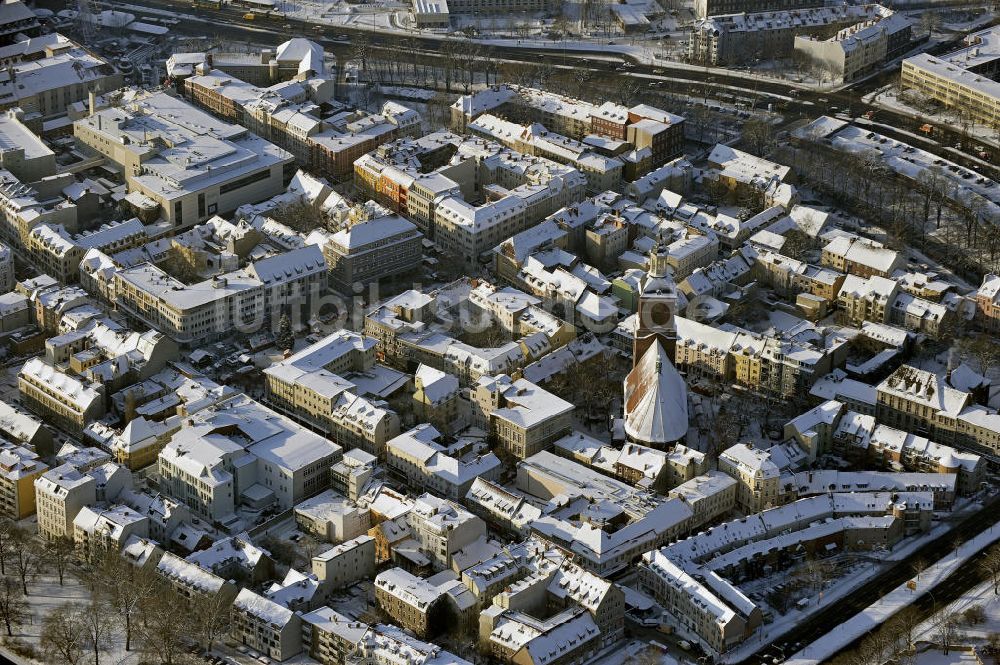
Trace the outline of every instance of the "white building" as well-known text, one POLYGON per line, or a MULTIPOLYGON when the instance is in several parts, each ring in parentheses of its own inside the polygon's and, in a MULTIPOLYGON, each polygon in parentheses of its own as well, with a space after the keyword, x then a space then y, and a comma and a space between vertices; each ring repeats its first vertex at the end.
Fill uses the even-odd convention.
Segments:
POLYGON ((95 480, 91 476, 85 475, 69 464, 64 464, 47 471, 34 481, 35 491, 35 500, 39 533, 47 539, 67 537, 74 538, 74 520, 82 508, 92 505, 96 502, 95 480))
POLYGON ((163 92, 145 92, 133 90, 126 94, 121 105, 94 112, 74 123, 74 136, 122 168, 131 193, 140 195, 158 207, 158 215, 175 228, 188 227, 205 221, 214 215, 230 213, 243 204, 263 200, 280 193, 294 172, 293 155, 251 133, 243 127, 226 123, 180 99, 163 92))
POLYGON ((483 520, 454 503, 429 494, 424 494, 418 498, 406 516, 413 537, 420 545, 420 550, 431 559, 433 566, 439 570, 450 568, 452 564, 452 556, 458 551, 475 541, 486 535, 486 525, 483 520))
POLYGON ((492 480, 498 479, 503 466, 495 454, 485 449, 485 438, 481 447, 475 446, 467 452, 451 452, 449 442, 434 426, 424 423, 388 441, 386 445, 386 462, 388 467, 402 475, 411 486, 454 500, 462 500, 477 478, 492 480))
POLYGON ((338 494, 330 489, 297 504, 294 509, 296 524, 306 531, 329 542, 335 543, 350 540, 365 534, 371 526, 369 510, 338 494))
POLYGON ((300 653, 302 649, 301 637, 302 631, 300 615, 274 601, 255 593, 248 589, 242 589, 233 602, 231 613, 231 636, 242 644, 280 662, 288 659, 300 653))
POLYGON ((374 538, 369 535, 362 535, 341 543, 312 557, 312 571, 322 586, 331 590, 339 590, 347 587, 357 581, 371 578, 374 574, 376 563, 374 538))
POLYGON ((342 455, 340 448, 328 440, 305 429, 245 396, 239 394, 192 415, 181 429, 173 435, 158 457, 158 470, 163 480, 163 489, 188 505, 195 513, 230 525, 238 522, 235 513, 236 507, 242 503, 261 508, 274 503, 284 511, 327 487, 329 467, 342 455))

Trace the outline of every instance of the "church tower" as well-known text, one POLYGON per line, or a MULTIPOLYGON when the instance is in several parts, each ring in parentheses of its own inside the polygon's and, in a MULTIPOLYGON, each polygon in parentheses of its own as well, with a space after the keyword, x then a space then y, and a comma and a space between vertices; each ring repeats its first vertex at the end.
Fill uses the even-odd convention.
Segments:
POLYGON ((664 349, 669 360, 674 362, 677 333, 675 318, 678 302, 676 287, 667 264, 668 250, 665 243, 658 239, 649 256, 649 268, 647 278, 642 287, 638 300, 638 317, 633 346, 633 368, 638 364, 654 340, 658 340, 664 349))

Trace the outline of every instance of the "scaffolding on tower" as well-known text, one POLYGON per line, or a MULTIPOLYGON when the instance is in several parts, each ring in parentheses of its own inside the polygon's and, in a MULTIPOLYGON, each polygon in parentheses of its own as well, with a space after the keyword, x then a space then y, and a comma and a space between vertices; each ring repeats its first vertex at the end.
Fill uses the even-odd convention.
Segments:
POLYGON ((81 40, 84 45, 91 45, 96 38, 100 27, 98 23, 99 12, 97 10, 94 0, 77 0, 77 9, 78 13, 76 18, 77 30, 81 40))

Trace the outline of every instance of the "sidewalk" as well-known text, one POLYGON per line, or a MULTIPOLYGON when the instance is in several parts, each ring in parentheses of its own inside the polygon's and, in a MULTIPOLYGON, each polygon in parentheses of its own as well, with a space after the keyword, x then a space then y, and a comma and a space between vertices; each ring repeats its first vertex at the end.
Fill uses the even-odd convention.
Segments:
POLYGON ((785 665, 813 665, 828 658, 881 624, 912 603, 915 599, 938 585, 974 555, 1000 539, 1000 525, 995 524, 988 529, 932 565, 922 572, 915 590, 909 590, 906 582, 890 592, 864 610, 798 652, 785 661, 785 665))

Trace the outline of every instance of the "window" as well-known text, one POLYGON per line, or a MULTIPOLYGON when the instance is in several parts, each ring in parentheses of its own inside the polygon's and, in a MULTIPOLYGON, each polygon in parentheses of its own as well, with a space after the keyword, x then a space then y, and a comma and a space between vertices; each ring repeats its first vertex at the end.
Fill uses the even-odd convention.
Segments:
POLYGON ((220 186, 220 195, 228 193, 270 178, 270 172, 267 168, 263 170, 233 181, 231 181, 220 186))

